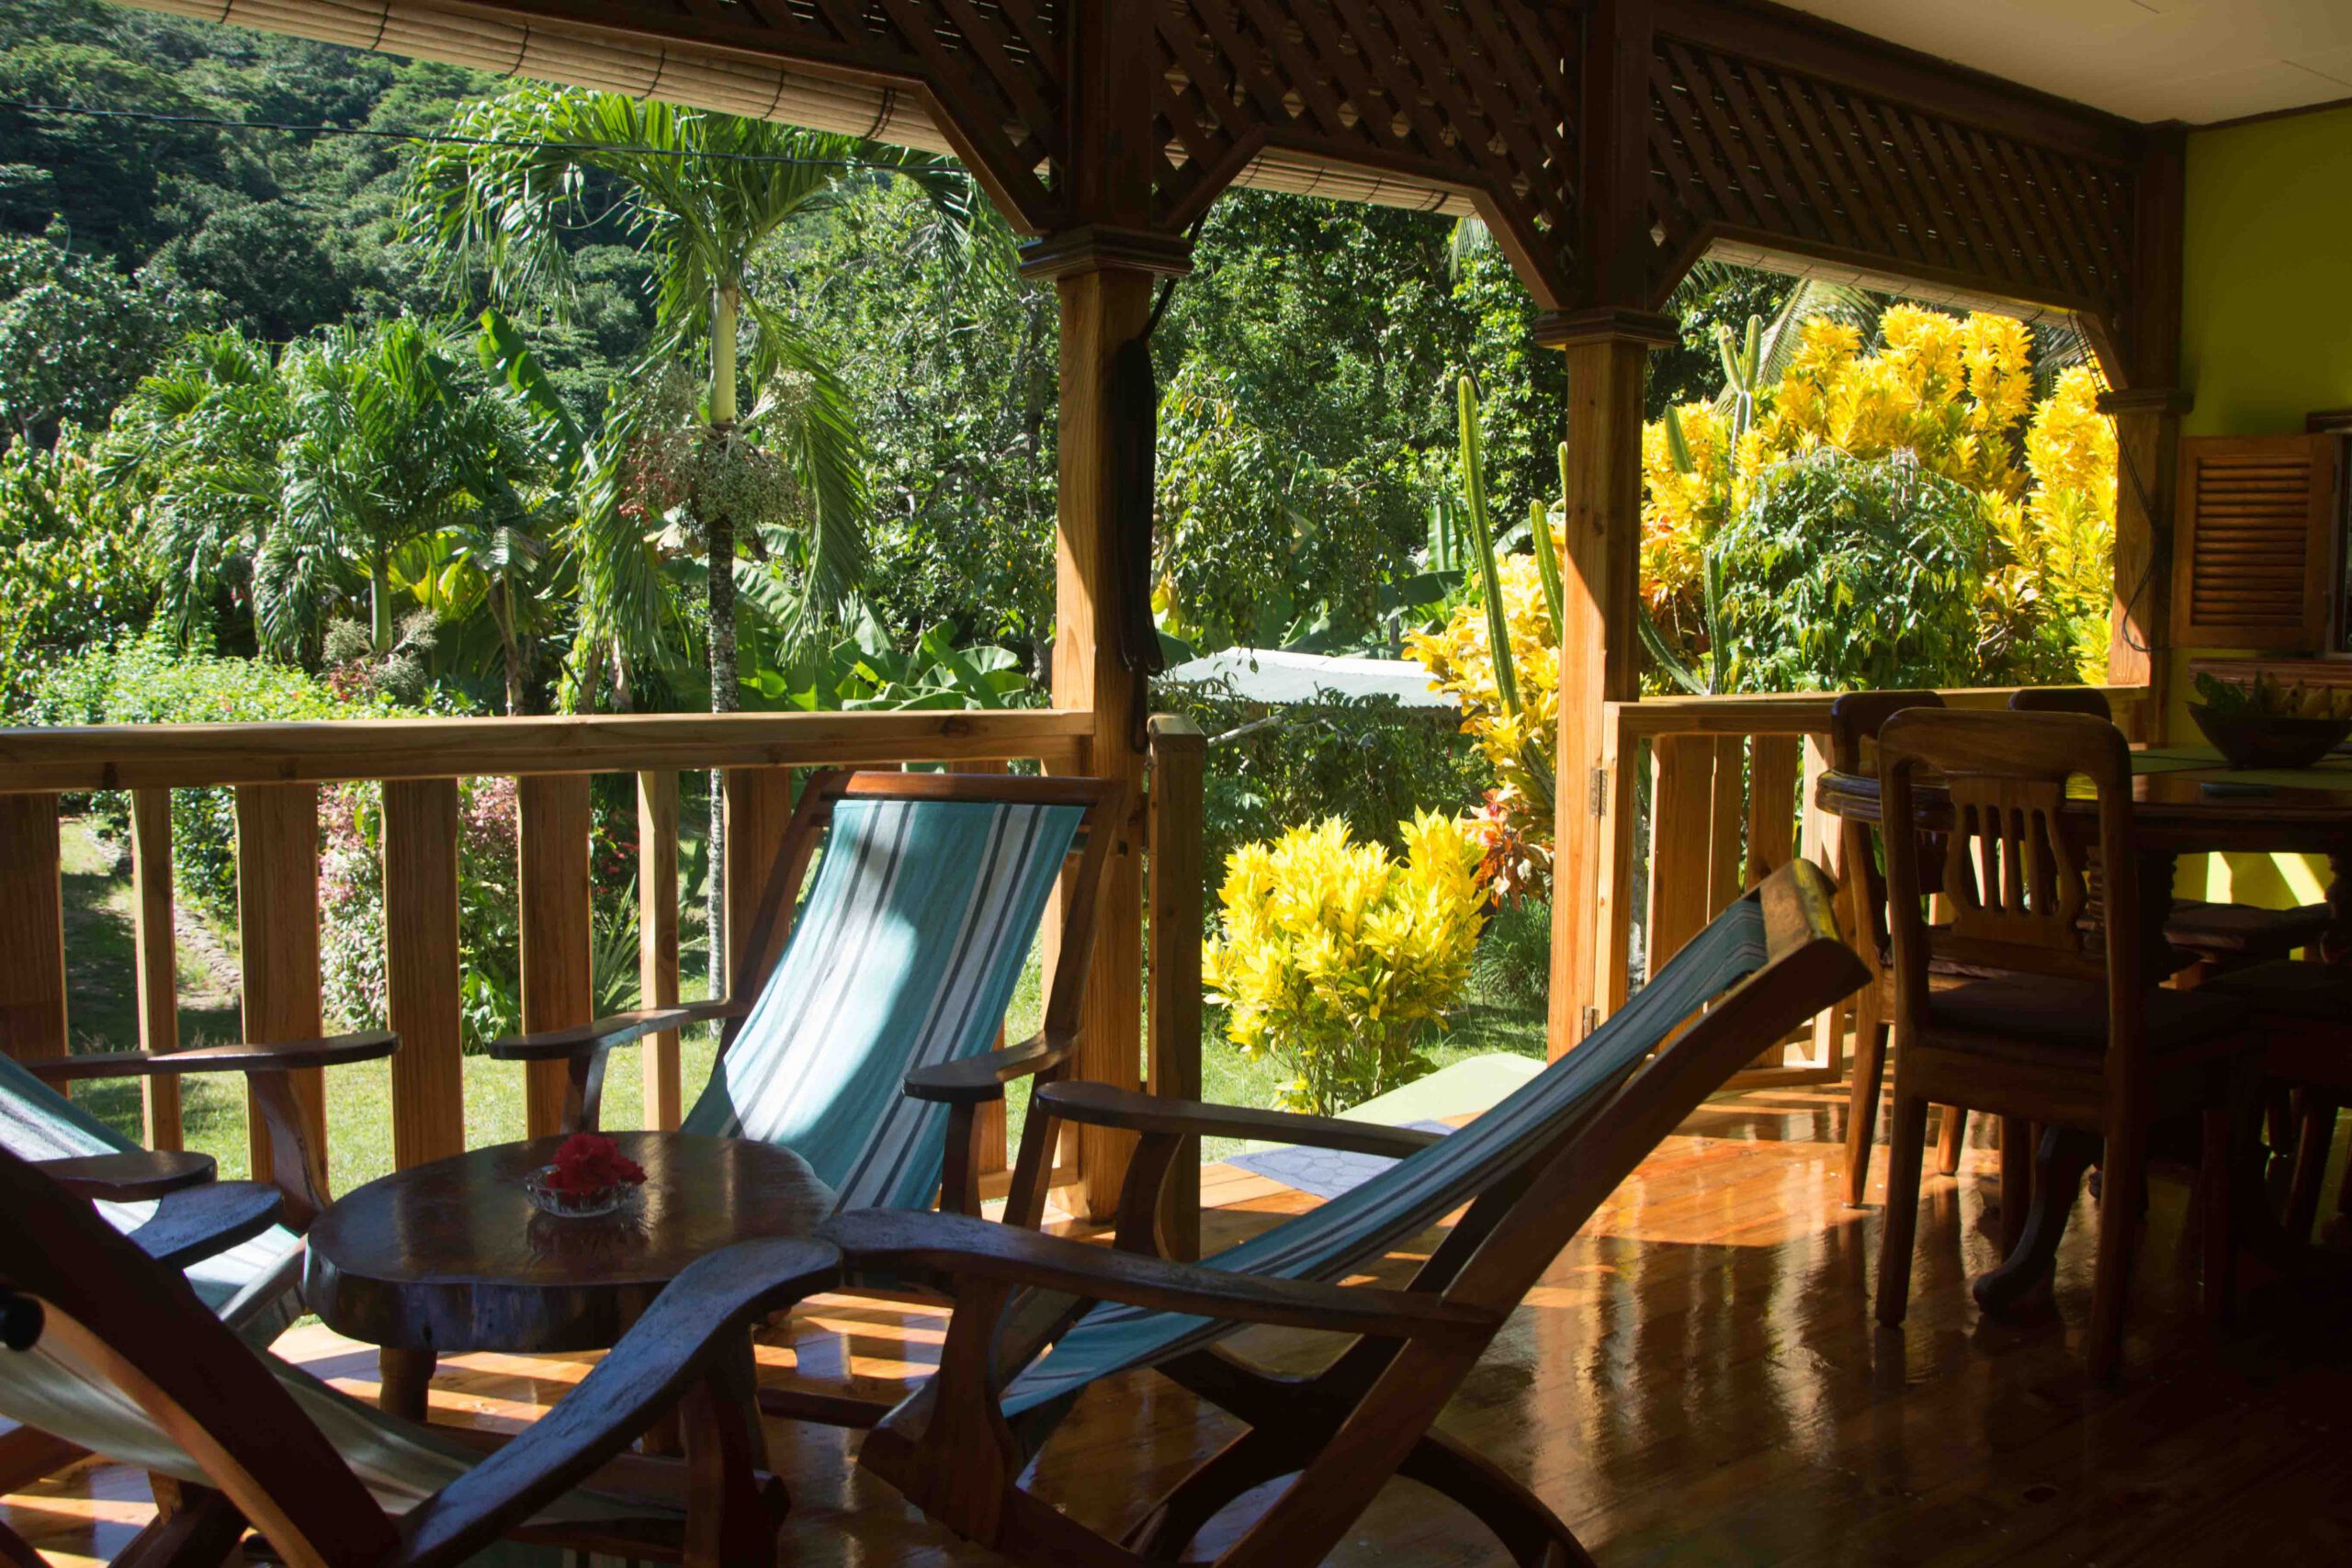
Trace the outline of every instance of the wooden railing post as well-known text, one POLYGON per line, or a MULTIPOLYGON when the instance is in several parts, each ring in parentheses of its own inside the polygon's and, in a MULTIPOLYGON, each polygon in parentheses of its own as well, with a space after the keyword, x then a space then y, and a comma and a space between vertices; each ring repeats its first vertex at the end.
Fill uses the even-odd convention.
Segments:
MULTIPOLYGON (((650 1009, 674 1005, 679 997, 679 777, 673 770, 637 773, 639 850, 637 873, 640 1006, 650 1009)), ((642 1047, 643 1121, 649 1129, 675 1130, 683 1118, 679 1034, 673 1030, 647 1037, 642 1047)))
MULTIPOLYGON (((1641 742, 1625 726, 1620 704, 1606 707, 1600 758, 1593 784, 1600 825, 1596 846, 1597 879, 1592 922, 1596 937, 1589 953, 1589 1000, 1581 1005, 1575 1032, 1578 1039, 1590 1032, 1601 1018, 1623 1005, 1629 990, 1634 931, 1640 912, 1634 895, 1637 860, 1636 833, 1641 742)), ((1554 1056, 1563 1048, 1556 1036, 1550 1043, 1554 1056)), ((1558 942, 1558 920, 1555 913, 1554 941, 1558 942)))
MULTIPOLYGON (((1149 957, 1148 1087, 1154 1095, 1196 1100, 1202 1094, 1202 947, 1205 874, 1204 804, 1205 738, 1196 722, 1182 716, 1158 715, 1149 721, 1151 774, 1148 799, 1149 957)), ((1162 1188, 1161 1236, 1170 1257, 1193 1260, 1200 1252, 1200 1156, 1197 1139, 1187 1139, 1162 1188)))
MULTIPOLYGON (((518 781, 518 883, 523 1026, 532 1033, 589 1022, 594 1007, 592 961, 593 924, 590 874, 591 780, 585 773, 529 776, 518 781)), ((526 1134, 536 1138, 560 1131, 566 1088, 566 1064, 551 1060, 529 1064, 526 1077, 526 1134)))
POLYGON ((384 926, 389 1023, 402 1043, 390 1063, 394 1166, 401 1168, 463 1152, 465 1146, 459 934, 459 799, 456 779, 390 781, 382 785, 384 926))
MULTIPOLYGON (((156 1054, 178 1049, 175 937, 169 790, 151 788, 131 791, 130 824, 133 863, 134 933, 140 1048, 156 1054)), ((141 1077, 143 1131, 148 1147, 160 1150, 180 1150, 184 1134, 180 1081, 173 1076, 141 1077)))
MULTIPOLYGON (((323 1034, 319 919, 319 788, 310 784, 255 784, 238 786, 235 793, 239 936, 244 1037, 250 1043, 266 1043, 316 1038, 323 1034)), ((322 1179, 332 1158, 326 1133, 322 1068, 291 1070, 286 1076, 322 1179)), ((275 1174, 270 1141, 251 1089, 248 1090, 248 1133, 253 1179, 266 1181, 275 1174)))
POLYGON ((1648 929, 1645 953, 1648 973, 1654 976, 1707 921, 1712 886, 1710 876, 1717 749, 1717 738, 1707 735, 1662 735, 1654 739, 1648 929))
POLYGON ((44 793, 0 795, 0 1051, 20 1060, 65 1055, 68 1043, 67 995, 64 968, 62 886, 57 795, 44 793))
POLYGON ((766 973, 779 954, 789 931, 789 909, 770 931, 765 952, 755 953, 746 950, 751 929, 792 813, 792 769, 786 767, 740 767, 728 770, 725 776, 726 844, 726 912, 725 952, 730 980, 737 976, 766 973))

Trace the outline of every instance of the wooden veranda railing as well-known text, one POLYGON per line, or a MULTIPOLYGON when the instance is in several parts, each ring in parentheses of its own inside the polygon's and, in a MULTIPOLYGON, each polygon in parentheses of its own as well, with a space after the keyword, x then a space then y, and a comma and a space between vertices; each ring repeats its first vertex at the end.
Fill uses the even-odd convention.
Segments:
MULTIPOLYGON (((388 1024, 403 1038, 390 1068, 393 1161, 403 1167, 465 1148, 458 925, 459 778, 506 776, 517 780, 517 890, 524 1029, 535 1032, 588 1022, 593 1007, 590 779, 600 773, 634 775, 639 824, 637 888, 643 1006, 674 1003, 679 987, 679 778, 682 771, 722 771, 729 950, 736 951, 790 815, 796 771, 845 765, 997 769, 1025 760, 1052 772, 1083 772, 1094 715, 1081 709, 364 720, 287 724, 134 726, 0 729, 0 1050, 19 1060, 66 1054, 70 1038, 59 832, 62 793, 107 789, 129 792, 137 961, 119 984, 137 988, 140 1049, 177 1049, 170 791, 225 785, 233 792, 243 1037, 266 1043, 323 1034, 319 892, 321 787, 357 782, 380 784, 388 1024)), ((1151 997, 1147 1077, 1162 1092, 1198 1093, 1201 807, 1200 734, 1187 721, 1157 719, 1151 728, 1155 777, 1117 851, 1154 860, 1150 973, 1192 979, 1190 998, 1151 997)), ((642 1054, 647 1125, 674 1128, 684 1105, 676 1034, 650 1036, 642 1054)), ((146 1136, 155 1147, 179 1147, 182 1134, 177 1080, 144 1078, 146 1136)), ((324 1086, 317 1070, 296 1074, 298 1095, 325 1151, 324 1086)), ((527 1097, 529 1132, 554 1131, 559 1086, 533 1083, 527 1097)), ((1006 1163, 1001 1107, 989 1122, 982 1163, 1001 1190, 1006 1163)), ((256 1125, 251 1145, 255 1176, 267 1175, 269 1153, 256 1125)), ((1062 1179, 1080 1179, 1073 1139, 1062 1179)))
MULTIPOLYGON (((1601 825, 1591 994, 1600 998, 1577 1037, 1626 1000, 1635 972, 1653 973, 1724 907, 1794 854, 1803 854, 1845 882, 1837 821, 1814 807, 1815 783, 1828 764, 1831 694, 1654 698, 1606 705, 1602 760, 1589 795, 1601 825)), ((1812 1026, 1770 1051, 1730 1086, 1736 1089, 1832 1081, 1844 1074, 1852 1011, 1849 1003, 1814 1020, 1812 1026)), ((2016 688, 1944 690, 1945 702, 1958 707, 2004 707, 2016 688)), ((2132 733, 2146 688, 2105 687, 2119 721, 2132 733)))

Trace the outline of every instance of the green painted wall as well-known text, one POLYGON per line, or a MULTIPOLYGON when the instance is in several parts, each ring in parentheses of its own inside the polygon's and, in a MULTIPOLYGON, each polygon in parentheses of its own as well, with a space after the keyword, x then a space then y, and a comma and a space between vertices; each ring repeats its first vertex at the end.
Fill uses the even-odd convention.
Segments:
MULTIPOLYGON (((2183 424, 2186 434, 2298 434, 2311 410, 2352 406, 2352 107, 2193 133, 2188 138, 2183 273, 2182 379, 2196 400, 2183 424)), ((2272 905, 2316 901, 2324 886, 2323 871, 2299 857, 2231 856, 2181 865, 2183 893, 2272 905)), ((2182 706, 2189 693, 2187 659, 2219 650, 2193 649, 2173 654, 2173 736, 2195 738, 2182 706)))
POLYGON ((2191 434, 2261 434, 2299 433, 2306 412, 2352 405, 2352 107, 2192 133, 2187 142, 2182 377, 2196 397, 2184 428, 2191 434))

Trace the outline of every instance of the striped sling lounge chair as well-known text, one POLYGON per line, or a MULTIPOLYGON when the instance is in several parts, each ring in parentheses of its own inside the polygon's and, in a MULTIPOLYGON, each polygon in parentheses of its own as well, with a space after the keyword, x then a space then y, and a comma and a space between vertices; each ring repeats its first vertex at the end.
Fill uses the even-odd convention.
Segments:
MULTIPOLYGON (((0 1151, 0 1313, 9 1327, 0 1356, 0 1413, 69 1437, 86 1448, 180 1483, 174 1507, 131 1540, 118 1562, 209 1568, 224 1561, 248 1525, 268 1539, 283 1562, 333 1568, 415 1568, 462 1563, 548 1564, 582 1553, 731 1565, 774 1561, 783 1494, 764 1470, 762 1427, 752 1412, 749 1324, 835 1277, 838 1255, 820 1242, 768 1238, 741 1243, 704 1258, 678 1277, 616 1348, 540 1420, 510 1440, 413 1425, 351 1398, 235 1335, 182 1275, 28 1162, 0 1151), (687 1451, 683 1464, 624 1453, 651 1421, 674 1404, 681 1408, 687 1451)), ((19 1536, 0 1524, 0 1562, 43 1562, 19 1536)))
MULTIPOLYGON (((142 1052, 99 1053, 16 1062, 0 1055, 0 1149, 34 1162, 130 1153, 138 1147, 74 1103, 55 1085, 76 1079, 224 1072, 244 1072, 272 1154, 283 1219, 256 1235, 188 1264, 185 1272, 197 1295, 231 1327, 257 1346, 266 1346, 300 1314, 301 1235, 328 1201, 323 1165, 305 1130, 288 1074, 293 1069, 377 1059, 393 1054, 399 1040, 389 1032, 368 1032, 320 1040, 265 1045, 233 1044, 153 1055, 142 1052)), ((51 1434, 0 1421, 0 1492, 20 1486, 79 1457, 79 1450, 51 1434)), ((119 1230, 134 1231, 153 1220, 158 1203, 99 1201, 98 1213, 119 1230)))
MULTIPOLYGON (((605 1058, 611 1046, 695 1019, 723 1019, 718 1062, 682 1124, 684 1132, 757 1139, 792 1149, 838 1196, 838 1209, 929 1207, 978 1215, 980 1201, 976 1116, 1014 1077, 1058 1078, 1076 1043, 1099 889, 1125 818, 1124 786, 1092 778, 829 771, 812 776, 784 834, 734 969, 729 999, 636 1013, 492 1044, 492 1056, 569 1064, 566 1131, 595 1127, 605 1058), (1071 860, 1077 865, 1039 1034, 1022 1043, 992 1049, 1048 897, 1071 860), (824 852, 797 918, 792 908, 822 838, 824 852)), ((1011 1194, 1005 1219, 1034 1227, 1053 1176, 1042 1167, 1011 1194)), ((764 1393, 772 1414, 810 1414, 782 1390, 764 1393)), ((834 1416, 865 1426, 887 1407, 863 1404, 834 1416)))
POLYGON ((1799 1021, 1856 990, 1868 972, 1838 937, 1831 886, 1818 869, 1797 860, 1724 912, 1594 1034, 1498 1105, 1451 1135, 1158 1100, 1080 1082, 1041 1088, 1023 1132, 1023 1166, 1047 1148, 1054 1119, 1127 1129, 1143 1136, 1123 1198, 1115 1251, 945 1214, 871 1212, 837 1216, 820 1233, 842 1248, 845 1273, 924 1274, 951 1283, 955 1305, 938 1371, 865 1437, 859 1460, 950 1529, 1024 1563, 1099 1565, 1171 1562, 1209 1519, 1249 1490, 1287 1474, 1295 1477, 1216 1562, 1287 1568, 1321 1561, 1390 1476, 1399 1473, 1444 1492, 1479 1516, 1521 1564, 1585 1564, 1590 1559, 1548 1506, 1489 1461, 1431 1430, 1431 1424, 1510 1312, 1607 1196, 1702 1100, 1799 1021), (1250 1427, 1178 1484, 1116 1545, 1020 1487, 1021 1472, 1081 1389, 1101 1379, 1144 1366, 1155 1368, 1250 1427), (1186 1134, 1272 1138, 1405 1156, 1372 1180, 1196 1266, 1151 1256, 1159 1183, 1186 1134), (1228 1353, 1217 1342, 1253 1322, 1358 1336, 1321 1374, 1274 1378, 1228 1353), (1469 1205, 1405 1291, 1339 1283, 1464 1205, 1469 1205))

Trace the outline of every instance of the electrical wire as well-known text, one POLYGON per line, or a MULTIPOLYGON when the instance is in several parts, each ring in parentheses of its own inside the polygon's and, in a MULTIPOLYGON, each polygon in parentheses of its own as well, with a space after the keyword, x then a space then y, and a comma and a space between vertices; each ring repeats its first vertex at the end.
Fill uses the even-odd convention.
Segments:
POLYGON ((524 141, 465 136, 446 132, 389 130, 377 128, 251 120, 153 111, 0 100, 0 110, 179 126, 204 127, 237 131, 267 131, 312 136, 340 136, 401 142, 568 152, 636 155, 905 175, 913 172, 905 164, 858 159, 829 159, 713 150, 625 146, 591 142, 524 141))

